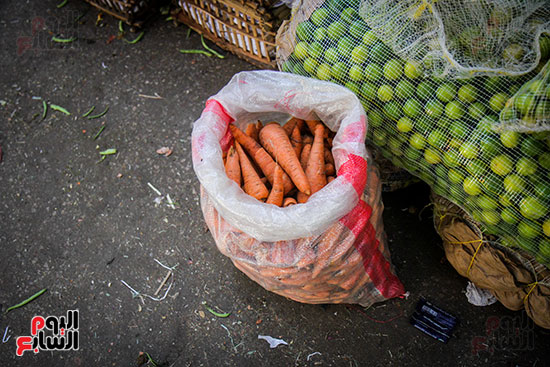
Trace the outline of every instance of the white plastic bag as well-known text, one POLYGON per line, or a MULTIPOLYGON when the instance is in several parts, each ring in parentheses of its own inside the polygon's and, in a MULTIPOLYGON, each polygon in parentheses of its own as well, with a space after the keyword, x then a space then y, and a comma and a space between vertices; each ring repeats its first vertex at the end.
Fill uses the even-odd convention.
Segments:
POLYGON ((364 111, 358 99, 347 89, 334 84, 285 73, 266 71, 237 73, 223 89, 209 100, 201 117, 195 122, 192 135, 194 168, 198 178, 219 214, 228 222, 259 241, 273 241, 297 239, 321 233, 355 207, 364 188, 366 180, 366 162, 367 154, 364 141, 367 127, 364 111), (258 120, 283 122, 289 119, 290 115, 304 119, 320 119, 332 130, 337 132, 333 142, 333 152, 337 172, 344 165, 348 166, 345 172, 339 172, 337 179, 310 197, 307 203, 284 208, 265 205, 242 191, 237 184, 226 177, 222 159, 222 149, 230 120, 243 130, 247 124, 258 120), (356 162, 364 161, 363 167, 356 162))

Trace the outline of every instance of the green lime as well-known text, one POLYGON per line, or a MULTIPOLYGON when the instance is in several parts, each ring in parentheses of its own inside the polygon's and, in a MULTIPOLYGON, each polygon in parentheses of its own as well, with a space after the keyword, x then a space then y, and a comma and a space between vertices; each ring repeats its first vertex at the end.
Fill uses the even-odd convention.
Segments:
POLYGON ((367 27, 366 23, 361 20, 355 20, 351 25, 349 29, 350 34, 355 38, 360 40, 362 37, 367 27))
MULTIPOLYGON (((550 219, 548 220, 547 220, 543 223, 542 227, 544 235, 550 237, 550 219)), ((550 257, 550 247, 548 248, 549 252, 544 256, 549 257, 550 257)))
POLYGON ((499 176, 491 172, 487 172, 487 173, 484 177, 480 178, 483 187, 485 192, 489 193, 494 195, 503 191, 503 185, 502 178, 499 176))
POLYGON ((535 111, 535 115, 534 115, 537 120, 548 120, 550 117, 550 101, 542 99, 538 101, 535 111))
POLYGON ((468 112, 471 117, 475 119, 479 119, 486 114, 486 109, 484 105, 480 102, 475 102, 468 107, 468 112))
POLYGON ((410 79, 415 79, 421 76, 422 71, 421 70, 421 66, 420 64, 416 62, 411 60, 412 61, 407 61, 404 67, 404 75, 410 79))
POLYGON ((361 64, 366 61, 366 60, 368 56, 368 50, 364 45, 361 45, 354 47, 351 53, 351 60, 352 62, 357 64, 361 64))
POLYGON ((446 83, 439 86, 436 91, 436 95, 439 100, 446 103, 451 101, 455 98, 456 92, 456 87, 450 83, 446 83))
POLYGON ((511 193, 520 193, 524 191, 525 189, 525 183, 524 179, 520 176, 515 174, 510 174, 505 177, 503 182, 505 190, 511 193))
POLYGON ((378 99, 383 102, 387 102, 391 100, 393 97, 393 90, 390 85, 381 85, 378 90, 377 95, 378 95, 378 99))
POLYGON ((495 225, 499 223, 501 218, 498 212, 494 210, 483 210, 482 213, 482 222, 489 225, 495 225))
POLYGON ((417 100, 413 99, 408 99, 405 103, 403 107, 403 112, 408 116, 412 118, 416 117, 419 113, 421 110, 421 105, 417 100))
POLYGON ((459 171, 454 169, 450 169, 448 173, 447 172, 447 177, 449 177, 449 181, 450 181, 455 184, 462 183, 463 180, 464 182, 464 175, 459 171))
POLYGON ((465 192, 469 195, 474 196, 478 195, 482 192, 481 189, 479 182, 476 178, 472 177, 466 177, 463 182, 463 188, 465 192))
POLYGON ((490 93, 492 93, 498 90, 502 89, 501 86, 502 82, 504 82, 503 78, 502 77, 494 76, 490 76, 492 77, 487 77, 485 83, 485 89, 490 93))
POLYGON ((355 43, 352 38, 348 37, 343 37, 338 40, 337 47, 337 49, 339 54, 344 60, 349 59, 350 55, 354 48, 354 43, 355 43))
POLYGON ((440 149, 441 148, 445 145, 447 139, 444 133, 440 130, 433 130, 428 136, 427 140, 429 144, 436 148, 440 149))
POLYGON ((489 101, 489 105, 492 110, 496 112, 500 112, 504 107, 505 104, 508 99, 508 95, 502 92, 496 94, 494 94, 489 101))
POLYGON ((410 118, 406 117, 401 117, 398 121, 396 126, 398 130, 404 133, 410 132, 413 128, 413 122, 410 118))
POLYGON ((492 115, 487 115, 478 121, 477 126, 477 130, 478 130, 485 133, 492 133, 494 125, 498 122, 498 118, 492 115))
POLYGON ((514 166, 512 160, 509 156, 505 154, 502 154, 495 157, 491 160, 490 167, 493 172, 501 176, 504 176, 511 172, 514 166))
POLYGON ((377 97, 377 89, 375 85, 369 82, 364 82, 361 87, 361 95, 366 99, 370 101, 371 100, 375 100, 377 97))
POLYGON ((375 33, 371 30, 366 30, 368 31, 364 32, 362 39, 362 43, 368 46, 370 45, 374 45, 378 40, 375 33))
POLYGON ((480 177, 481 180, 484 180, 482 176, 486 173, 487 169, 487 167, 486 163, 479 159, 474 159, 472 160, 466 164, 466 169, 471 175, 476 177, 480 177))
POLYGON ((529 219, 538 219, 544 216, 548 213, 548 206, 543 203, 539 198, 533 197, 528 196, 521 200, 519 205, 521 214, 525 217, 529 219))
POLYGON ((415 122, 415 126, 417 130, 423 133, 430 131, 436 127, 435 121, 429 117, 424 114, 419 114, 421 115, 418 115, 415 122))
POLYGON ((470 84, 466 84, 462 86, 461 86, 458 91, 458 97, 461 101, 465 102, 470 103, 474 102, 476 99, 478 94, 477 89, 474 85, 470 84))
POLYGON ((327 64, 324 63, 320 65, 317 70, 316 77, 320 80, 330 80, 331 78, 331 67, 327 64))
POLYGON ((499 195, 499 201, 502 206, 509 207, 513 206, 518 201, 517 196, 517 195, 512 193, 506 192, 505 192, 499 195))
POLYGON ((359 17, 355 9, 351 7, 349 7, 345 9, 341 12, 340 19, 344 22, 348 24, 350 24, 359 17))
POLYGON ((348 69, 347 65, 343 62, 336 62, 331 68, 331 74, 335 79, 340 81, 341 82, 342 82, 347 79, 348 69))
POLYGON ((403 67, 402 62, 396 59, 391 59, 384 65, 383 70, 384 77, 389 80, 395 80, 400 78, 403 72, 403 67))
POLYGON ((426 141, 423 135, 422 135, 418 133, 413 133, 415 134, 412 134, 409 140, 409 144, 413 147, 419 150, 425 149, 424 148, 426 144, 426 141))
POLYGON ((450 102, 445 106, 445 112, 448 117, 455 120, 461 118, 464 114, 464 110, 460 102, 459 102, 455 100, 450 102))
POLYGON ((370 52, 370 59, 374 62, 379 64, 382 65, 390 58, 392 54, 391 51, 384 43, 380 42, 377 42, 371 47, 370 52))
POLYGON ((463 156, 468 159, 472 159, 476 157, 477 156, 479 151, 479 147, 473 142, 465 142, 461 147, 460 145, 459 150, 462 155, 463 156))
POLYGON ((419 150, 412 147, 408 147, 405 151, 404 155, 405 155, 406 158, 413 162, 415 162, 422 158, 422 152, 419 150))
POLYGON ((522 157, 517 161, 516 166, 516 171, 521 175, 533 175, 537 170, 538 165, 536 161, 534 159, 526 157, 522 157))
POLYGON ((466 124, 461 120, 457 121, 455 121, 448 126, 448 128, 450 135, 454 138, 462 140, 463 139, 467 137, 468 133, 469 132, 466 124))
POLYGON ((387 136, 386 132, 382 129, 375 129, 373 132, 373 143, 378 146, 381 147, 386 145, 387 140, 387 136))
POLYGON ((306 72, 307 72, 312 75, 315 75, 317 69, 319 65, 317 61, 314 59, 310 57, 304 61, 304 65, 303 66, 306 72))
POLYGON ((479 139, 480 148, 481 152, 481 156, 486 159, 491 160, 495 156, 502 150, 502 146, 498 138, 494 136, 488 135, 490 136, 483 136, 483 139, 479 139))
POLYGON ((550 170, 550 152, 547 152, 540 154, 538 158, 538 163, 544 168, 548 170, 550 170))
POLYGON ((327 48, 324 53, 324 60, 328 63, 332 65, 335 65, 338 61, 339 56, 338 53, 337 49, 333 47, 329 47, 331 48, 327 48))
POLYGON ((433 164, 437 164, 441 162, 441 158, 439 154, 436 150, 431 148, 427 148, 424 152, 424 158, 428 163, 433 164))
POLYGON ((460 158, 458 150, 454 149, 449 149, 449 150, 443 153, 442 160, 444 164, 448 167, 455 167, 459 166, 460 162, 460 158))
POLYGON ((391 101, 387 103, 383 106, 384 112, 390 119, 396 121, 400 118, 402 113, 400 105, 396 102, 395 101, 391 101))
POLYGON ((382 70, 381 66, 375 63, 370 63, 365 67, 364 72, 364 79, 371 81, 375 81, 379 80, 382 76, 382 70))
POLYGON ((547 178, 536 178, 531 181, 533 182, 535 186, 534 191, 537 196, 544 198, 549 198, 550 196, 550 183, 547 178))
POLYGON ((415 89, 415 88, 410 81, 406 80, 401 80, 395 87, 395 96, 400 99, 405 99, 409 98, 414 95, 415 89))
POLYGON ((309 56, 317 59, 321 58, 321 57, 324 53, 324 47, 318 42, 314 42, 309 45, 309 56))
POLYGON ((311 14, 310 19, 312 23, 319 27, 328 19, 329 13, 327 9, 325 8, 319 8, 311 14))
POLYGON ((287 61, 283 63, 282 68, 281 68, 283 72, 287 72, 292 73, 294 68, 294 63, 292 61, 288 60, 287 61))
POLYGON ((360 91, 360 87, 355 83, 353 82, 346 82, 344 86, 352 91, 354 94, 359 95, 360 91))
POLYGON ((330 39, 334 41, 337 41, 345 34, 346 28, 343 22, 337 21, 330 24, 327 29, 327 34, 330 39))
POLYGON ((328 38, 326 28, 322 27, 320 27, 316 29, 313 35, 313 39, 318 42, 323 42, 328 38))
POLYGON ((527 220, 523 220, 518 223, 517 228, 519 235, 527 239, 533 239, 537 237, 540 233, 540 229, 539 226, 535 223, 531 221, 527 220))
POLYGON ((523 116, 527 115, 529 111, 533 108, 534 108, 535 100, 535 96, 531 94, 522 94, 515 97, 514 102, 514 106, 518 112, 519 111, 523 116))
POLYGON ((380 110, 376 109, 371 109, 367 114, 368 119, 369 127, 377 127, 381 126, 384 121, 384 116, 380 110))
POLYGON ((516 224, 519 220, 520 216, 513 209, 509 207, 507 207, 502 210, 500 214, 502 220, 510 224, 516 224))
POLYGON ((403 155, 403 151, 405 150, 401 147, 401 142, 393 136, 388 139, 388 146, 390 150, 395 156, 399 156, 403 155))
POLYGON ((305 42, 298 42, 295 47, 294 52, 294 56, 299 59, 303 60, 303 59, 307 58, 308 54, 308 44, 305 42))
POLYGON ((479 206, 483 209, 488 210, 494 210, 498 208, 499 207, 499 203, 494 199, 488 196, 483 194, 483 195, 478 196, 476 201, 479 206))
POLYGON ((349 70, 348 73, 349 78, 353 81, 359 81, 362 79, 363 75, 361 66, 354 64, 356 65, 352 65, 349 70))
POLYGON ((519 138, 520 136, 518 132, 514 131, 505 131, 500 134, 500 139, 503 145, 508 148, 513 148, 517 146, 519 142, 519 138))
POLYGON ((418 84, 416 92, 417 96, 422 100, 426 100, 432 97, 435 88, 431 82, 427 81, 423 81, 418 84))
POLYGON ((424 110, 426 114, 430 117, 435 118, 440 117, 443 112, 444 108, 443 104, 437 100, 436 99, 432 99, 426 103, 424 110))
POLYGON ((296 28, 296 34, 299 40, 304 41, 309 41, 313 33, 315 28, 312 22, 308 21, 304 21, 304 22, 299 23, 296 28))

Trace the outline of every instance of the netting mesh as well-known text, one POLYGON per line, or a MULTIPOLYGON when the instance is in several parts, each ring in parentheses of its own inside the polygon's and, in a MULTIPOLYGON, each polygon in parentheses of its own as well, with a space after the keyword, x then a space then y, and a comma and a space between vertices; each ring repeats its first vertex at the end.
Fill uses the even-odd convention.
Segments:
POLYGON ((481 1, 457 0, 364 0, 359 9, 359 15, 373 30, 396 54, 405 59, 423 62, 427 67, 426 73, 433 76, 445 76, 468 77, 490 73, 497 73, 505 75, 521 75, 535 68, 540 60, 540 52, 537 41, 542 32, 550 30, 550 7, 547 1, 533 0, 491 0, 481 1))
MULTIPOLYGON (((396 54, 392 49, 398 40, 410 38, 406 44, 417 46, 417 55, 434 55, 435 45, 426 41, 439 31, 435 28, 414 44, 414 23, 426 30, 428 17, 448 5, 449 1, 440 0, 435 3, 417 2, 417 10, 422 3, 426 7, 414 22, 380 26, 375 32, 367 23, 384 15, 382 11, 367 14, 364 7, 385 4, 388 18, 407 15, 405 4, 412 2, 311 1, 305 0, 294 9, 292 21, 281 29, 278 36, 278 63, 282 70, 342 84, 358 95, 368 115, 369 131, 366 140, 380 148, 384 156, 430 184, 436 192, 464 208, 490 233, 500 236, 502 242, 508 246, 521 247, 549 264, 550 260, 550 135, 549 127, 550 93, 548 78, 549 35, 542 32, 531 34, 531 48, 522 55, 523 68, 528 70, 527 59, 535 64, 532 71, 521 73, 520 63, 513 63, 518 75, 504 76, 500 73, 490 72, 466 78, 448 70, 445 76, 433 77, 433 71, 438 69, 442 59, 435 57, 406 58, 396 54)), ((535 14, 548 24, 548 7, 533 6, 540 3, 524 3, 503 13, 509 24, 526 24, 535 14)), ((500 9, 496 6, 512 2, 485 2, 485 9, 500 9)), ((503 62, 504 57, 493 49, 494 63, 503 62)), ((474 8, 464 7, 479 22, 482 17, 471 13, 474 8)), ((462 42, 473 47, 473 36, 462 42)), ((463 26, 456 22, 458 33, 463 26)), ((497 29, 509 29, 503 25, 497 29)), ((530 31, 516 29, 520 33, 530 31)))

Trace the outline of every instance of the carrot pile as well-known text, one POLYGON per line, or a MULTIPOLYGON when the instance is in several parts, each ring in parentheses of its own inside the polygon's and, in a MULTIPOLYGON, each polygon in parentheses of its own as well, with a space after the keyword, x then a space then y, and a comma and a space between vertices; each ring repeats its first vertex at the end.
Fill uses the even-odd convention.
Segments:
POLYGON ((244 132, 236 126, 231 124, 229 128, 234 139, 234 143, 224 155, 225 170, 228 177, 239 185, 248 194, 258 200, 281 207, 307 202, 310 196, 321 189, 328 183, 335 179, 336 174, 333 157, 331 151, 334 133, 319 120, 304 120, 293 117, 282 126, 275 122, 264 124, 260 121, 248 124, 244 132))
MULTIPOLYGON (((218 248, 224 255, 230 257, 235 266, 253 280, 268 290, 297 301, 307 303, 359 303, 366 307, 376 301, 385 300, 380 292, 374 290, 373 281, 365 270, 364 259, 356 249, 357 235, 337 221, 326 230, 318 235, 291 240, 268 242, 259 241, 228 223, 217 211, 208 195, 201 188, 202 208, 205 220, 214 238, 218 248)), ((372 209, 368 223, 375 229, 378 250, 388 258, 382 219, 383 208, 378 171, 375 165, 368 165, 366 190, 363 199, 372 209)), ((275 173, 275 179, 280 180, 282 168, 275 173)), ((268 196, 280 194, 278 190, 268 196)), ((227 156, 234 154, 230 149, 227 156)), ((288 197, 283 201, 296 199, 288 197)))

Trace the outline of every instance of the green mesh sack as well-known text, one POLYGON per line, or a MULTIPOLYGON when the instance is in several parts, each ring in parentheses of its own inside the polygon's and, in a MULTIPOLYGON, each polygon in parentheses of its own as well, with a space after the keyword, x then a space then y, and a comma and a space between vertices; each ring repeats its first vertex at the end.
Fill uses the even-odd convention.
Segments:
MULTIPOLYGON (((369 129, 367 143, 377 146, 385 157, 430 184, 436 193, 447 198, 464 209, 491 234, 498 235, 507 246, 522 248, 535 255, 550 248, 550 135, 543 118, 533 124, 533 116, 539 108, 540 116, 546 116, 544 109, 550 99, 546 94, 548 62, 548 35, 540 27, 530 42, 522 43, 527 49, 516 55, 526 56, 521 67, 515 64, 507 73, 481 69, 503 65, 482 65, 467 77, 455 67, 446 66, 432 38, 424 47, 408 54, 406 48, 398 48, 399 40, 394 35, 415 37, 412 26, 415 14, 419 14, 417 23, 424 29, 429 25, 428 16, 439 11, 451 0, 440 0, 434 3, 417 1, 417 7, 409 10, 410 24, 403 30, 406 22, 400 21, 389 27, 375 21, 383 12, 366 13, 366 6, 372 6, 373 1, 305 1, 296 4, 290 21, 282 26, 278 35, 278 65, 281 70, 342 84, 358 95, 367 113, 369 129)), ((525 24, 536 15, 538 24, 543 24, 546 8, 520 14, 514 11, 507 15, 510 24, 525 24)), ((399 9, 410 2, 386 1, 386 10, 392 19, 397 15, 403 16, 399 9)), ((474 18, 480 28, 492 26, 495 18, 476 14, 474 18)), ((501 2, 494 0, 485 2, 487 10, 491 6, 501 2)))

